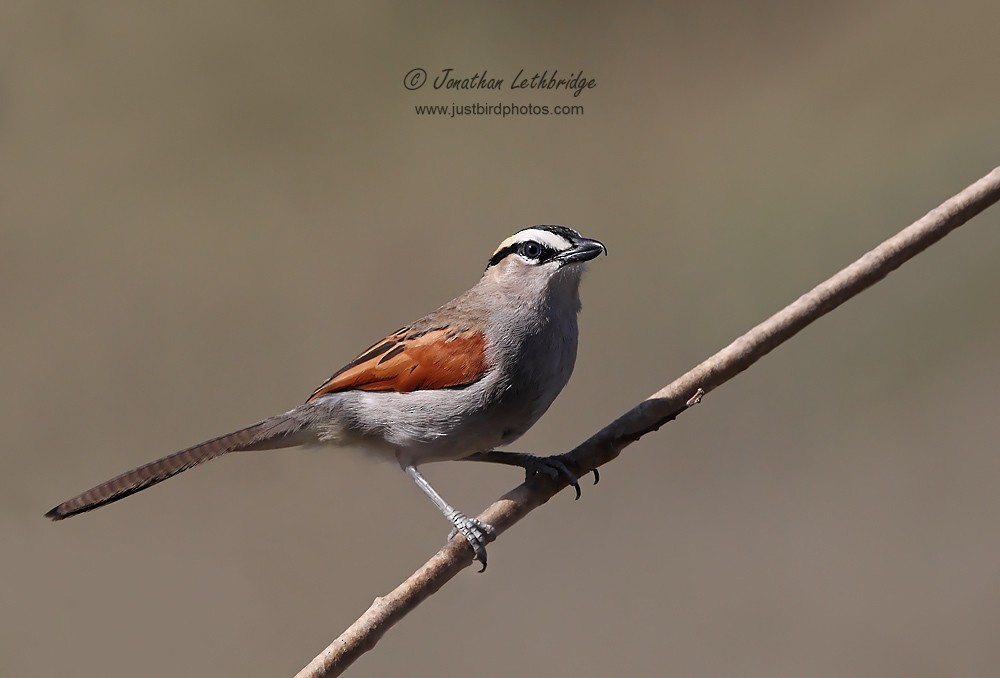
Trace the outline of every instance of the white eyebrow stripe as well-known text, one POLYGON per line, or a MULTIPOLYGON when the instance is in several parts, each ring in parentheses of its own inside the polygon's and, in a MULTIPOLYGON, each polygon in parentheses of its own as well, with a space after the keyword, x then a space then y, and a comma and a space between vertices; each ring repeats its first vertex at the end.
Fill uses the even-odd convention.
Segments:
POLYGON ((541 243, 559 252, 569 249, 573 244, 563 236, 545 230, 533 228, 529 228, 521 231, 508 238, 501 243, 497 249, 499 251, 515 243, 523 242, 531 240, 541 243))

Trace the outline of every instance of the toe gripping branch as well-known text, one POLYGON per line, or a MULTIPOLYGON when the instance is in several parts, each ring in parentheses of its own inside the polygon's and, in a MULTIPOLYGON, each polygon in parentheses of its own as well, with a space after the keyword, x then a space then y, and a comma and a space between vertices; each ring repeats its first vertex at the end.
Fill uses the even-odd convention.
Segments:
POLYGON ((460 511, 455 510, 448 516, 455 527, 448 536, 449 541, 458 534, 462 535, 472 547, 475 559, 482 564, 479 572, 485 572, 487 565, 487 557, 486 544, 494 539, 497 531, 492 526, 477 519, 468 517, 460 511))
MULTIPOLYGON (((523 455, 528 458, 524 467, 526 480, 530 479, 533 475, 546 475, 554 480, 564 479, 575 492, 575 500, 579 500, 582 495, 578 477, 572 472, 565 462, 563 455, 545 457, 533 455, 523 455)), ((592 471, 594 478, 593 485, 599 484, 600 479, 599 470, 595 467, 592 471)))
MULTIPOLYGON (((526 481, 535 475, 543 475, 557 481, 561 479, 575 489, 575 498, 579 499, 582 494, 578 477, 567 465, 565 455, 541 456, 530 454, 494 450, 477 453, 465 458, 466 460, 500 464, 519 467, 525 470, 526 481)), ((601 479, 598 470, 594 467, 593 472, 595 486, 601 479)))

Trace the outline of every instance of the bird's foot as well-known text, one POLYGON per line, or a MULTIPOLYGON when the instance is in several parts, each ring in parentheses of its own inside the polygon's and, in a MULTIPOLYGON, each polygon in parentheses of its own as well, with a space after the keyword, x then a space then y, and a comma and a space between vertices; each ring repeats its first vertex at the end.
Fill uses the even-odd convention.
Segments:
POLYGON ((471 544, 476 560, 480 562, 482 566, 480 572, 486 571, 487 562, 486 544, 493 539, 496 532, 492 526, 475 518, 469 518, 459 511, 454 511, 449 517, 454 526, 448 537, 449 541, 459 533, 471 544))
MULTIPOLYGON (((579 499, 582 493, 577 476, 567 466, 562 455, 548 456, 524 455, 524 467, 527 479, 536 474, 542 474, 546 475, 554 480, 565 479, 575 492, 575 499, 579 499)), ((600 477, 597 468, 593 469, 595 486, 599 481, 600 477)))

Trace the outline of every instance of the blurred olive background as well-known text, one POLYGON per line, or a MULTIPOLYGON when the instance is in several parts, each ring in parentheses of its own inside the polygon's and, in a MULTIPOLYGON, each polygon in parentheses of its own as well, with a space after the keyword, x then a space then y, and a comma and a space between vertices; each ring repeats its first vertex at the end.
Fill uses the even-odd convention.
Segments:
MULTIPOLYGON (((57 525, 41 517, 52 505, 127 468, 290 407, 369 343, 472 285, 498 241, 526 224, 564 223, 607 242, 611 256, 595 261, 585 282, 581 346, 575 377, 548 414, 514 449, 562 452, 1000 162, 997 2, 807 4, 776 0, 757 3, 667 3, 659 7, 457 3, 430 8, 388 3, 6 3, 0 13, 0 272, 3 462, 0 480, 0 676, 279 676, 292 674, 442 544, 448 526, 401 472, 348 451, 256 453, 227 457, 126 501, 57 525), (403 76, 416 67, 511 79, 519 71, 586 72, 598 85, 585 93, 406 91, 403 76), (415 104, 580 104, 579 117, 419 117, 415 104)), ((1000 455, 998 451, 1000 208, 995 207, 759 363, 682 418, 632 446, 577 503, 564 492, 492 546, 489 573, 465 572, 411 615, 353 668, 352 675, 993 676, 1000 659, 1000 455)), ((455 505, 476 513, 519 480, 516 470, 445 463, 426 472, 455 505)))

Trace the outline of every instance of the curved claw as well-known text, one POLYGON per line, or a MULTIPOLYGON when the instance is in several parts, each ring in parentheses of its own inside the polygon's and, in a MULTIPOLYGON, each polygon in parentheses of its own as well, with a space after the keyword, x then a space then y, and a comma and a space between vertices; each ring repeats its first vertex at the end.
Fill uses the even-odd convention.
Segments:
POLYGON ((561 477, 567 481, 568 485, 574 489, 576 501, 582 496, 582 491, 577 477, 568 467, 559 456, 541 457, 532 455, 525 466, 526 479, 535 474, 543 473, 556 480, 561 477))
POLYGON ((486 544, 491 540, 495 533, 495 528, 488 524, 473 518, 469 518, 457 510, 450 518, 455 527, 449 534, 448 542, 459 533, 468 541, 473 550, 475 559, 481 563, 480 573, 485 572, 487 565, 487 559, 486 544))
POLYGON ((595 467, 592 471, 594 478, 593 484, 596 485, 600 482, 600 474, 597 468, 595 467))

